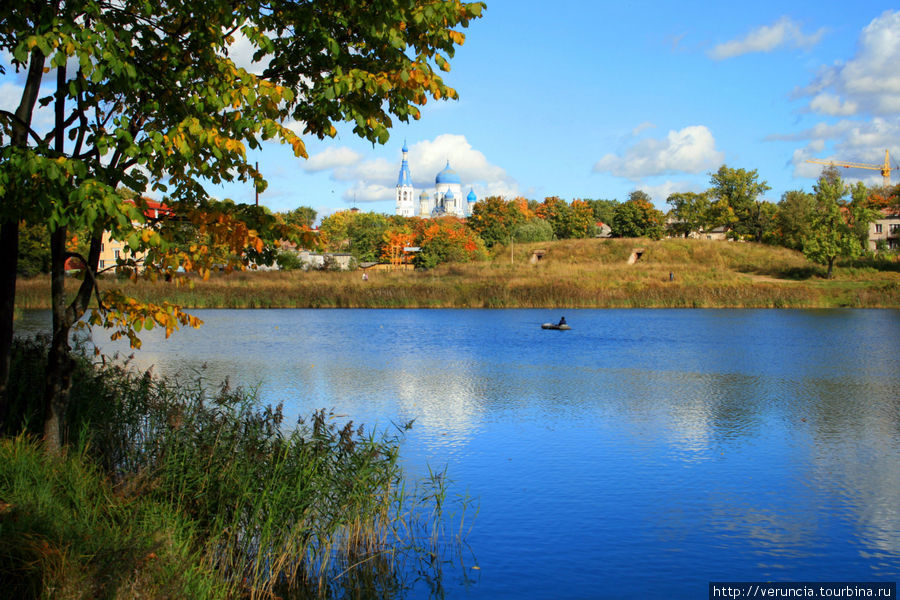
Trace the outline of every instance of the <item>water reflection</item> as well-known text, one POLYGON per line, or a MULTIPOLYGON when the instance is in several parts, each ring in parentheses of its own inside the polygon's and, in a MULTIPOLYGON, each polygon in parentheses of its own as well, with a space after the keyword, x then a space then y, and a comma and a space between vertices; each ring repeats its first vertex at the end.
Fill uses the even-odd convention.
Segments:
MULTIPOLYGON (((459 488, 480 498, 480 514, 469 541, 481 568, 476 585, 447 588, 447 597, 552 597, 566 580, 568 597, 630 596, 639 591, 652 597, 703 595, 709 580, 861 580, 900 577, 900 376, 895 368, 900 349, 900 311, 566 311, 572 332, 543 332, 538 324, 553 318, 541 311, 200 311, 207 324, 197 332, 179 332, 168 342, 149 336, 134 362, 166 373, 187 368, 215 381, 227 376, 234 382, 257 386, 265 400, 284 403, 295 416, 323 406, 382 430, 415 418, 403 452, 413 473, 446 463, 459 488)), ((123 348, 100 340, 104 352, 123 348)), ((411 597, 425 589, 412 586, 411 597)))

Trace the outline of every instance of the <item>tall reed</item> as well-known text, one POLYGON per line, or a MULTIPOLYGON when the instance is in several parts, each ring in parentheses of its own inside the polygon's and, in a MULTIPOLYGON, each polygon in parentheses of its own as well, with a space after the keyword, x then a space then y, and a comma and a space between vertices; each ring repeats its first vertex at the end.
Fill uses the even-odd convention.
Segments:
MULTIPOLYGON (((82 355, 73 382, 72 410, 68 414, 69 443, 87 452, 125 495, 166 508, 190 524, 202 566, 218 575, 232 593, 252 597, 333 597, 361 585, 387 590, 402 586, 405 575, 423 570, 440 579, 440 564, 433 559, 457 548, 459 531, 443 524, 449 513, 445 476, 412 483, 405 478, 399 462, 400 432, 377 434, 348 422, 341 424, 324 409, 297 423, 285 423, 281 406, 261 406, 253 392, 223 384, 213 389, 201 379, 167 379, 133 371, 125 363, 103 359, 94 365, 82 355)), ((468 502, 463 500, 452 507, 464 520, 468 502)), ((24 343, 24 350, 35 350, 41 343, 24 343)), ((20 402, 18 413, 30 414, 20 402)))

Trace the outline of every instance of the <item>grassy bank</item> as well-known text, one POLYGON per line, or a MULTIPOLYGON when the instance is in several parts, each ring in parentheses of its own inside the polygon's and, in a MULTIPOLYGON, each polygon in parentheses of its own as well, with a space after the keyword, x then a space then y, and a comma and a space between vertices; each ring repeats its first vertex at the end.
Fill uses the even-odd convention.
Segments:
MULTIPOLYGON (((362 281, 359 272, 252 272, 214 276, 209 281, 193 280, 191 285, 179 286, 169 283, 125 282, 125 292, 143 300, 168 300, 191 308, 370 307, 375 308, 425 307, 441 308, 670 307, 900 307, 900 262, 870 260, 838 265, 834 280, 823 279, 824 269, 809 262, 798 252, 766 245, 695 240, 596 240, 592 239, 518 245, 497 249, 489 262, 439 266, 431 271, 370 272, 368 281, 362 281), (643 249, 642 258, 633 265, 627 262, 634 249, 643 249), (537 265, 529 261, 536 248, 547 252, 537 265)), ((43 278, 20 281, 17 301, 20 308, 48 308, 49 283, 43 278)))
POLYGON ((416 485, 405 479, 399 464, 399 438, 373 434, 347 423, 339 427, 328 413, 319 410, 306 422, 284 423, 280 407, 260 407, 252 393, 224 385, 211 393, 203 382, 162 379, 105 360, 95 365, 81 356, 73 381, 72 409, 68 412, 69 450, 66 456, 47 456, 31 433, 39 427, 42 368, 46 347, 38 342, 18 342, 13 356, 12 421, 23 432, 14 438, 0 439, 0 581, 5 581, 0 597, 21 598, 272 598, 393 597, 410 572, 440 579, 440 561, 433 560, 445 549, 442 523, 449 500, 443 473, 416 485))

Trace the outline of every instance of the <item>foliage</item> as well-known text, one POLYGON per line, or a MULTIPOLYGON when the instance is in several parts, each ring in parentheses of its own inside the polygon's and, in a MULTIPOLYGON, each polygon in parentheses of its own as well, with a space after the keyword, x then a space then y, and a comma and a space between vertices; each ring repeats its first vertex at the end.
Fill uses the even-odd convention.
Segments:
MULTIPOLYGON (((734 169, 722 164, 717 172, 711 174, 711 188, 709 192, 713 198, 724 203, 734 213, 733 229, 736 235, 740 237, 745 236, 761 242, 763 232, 761 220, 761 214, 756 204, 756 199, 770 189, 766 181, 758 181, 758 174, 756 170, 734 169)), ((720 214, 724 213, 724 207, 720 207, 720 214)))
POLYGON ((347 225, 347 235, 350 242, 350 252, 359 261, 376 261, 382 253, 383 236, 389 226, 388 218, 383 214, 364 212, 353 213, 347 225))
MULTIPOLYGON (((54 297, 54 358, 49 374, 60 386, 47 392, 54 406, 65 407, 67 332, 82 316, 93 293, 103 231, 127 243, 132 254, 155 254, 140 272, 150 278, 157 272, 176 277, 179 268, 207 274, 225 255, 229 268, 275 259, 265 235, 215 207, 206 215, 208 196, 201 182, 252 181, 260 192, 266 183, 247 159, 247 149, 258 149, 268 140, 289 144, 296 156, 306 157, 305 142, 286 124, 292 119, 304 124, 304 135, 336 136, 335 122, 351 122, 356 135, 384 143, 393 119, 417 118, 429 95, 436 100, 458 96, 436 71, 449 71, 449 60, 466 37, 458 29, 480 16, 485 4, 454 1, 425 4, 387 0, 375 10, 364 0, 289 1, 232 3, 213 1, 101 3, 94 0, 65 0, 55 3, 19 2, 0 23, 0 50, 12 54, 14 67, 27 72, 17 114, 0 111, 0 222, 3 232, 0 249, 0 303, 0 420, 11 336, 12 310, 18 222, 45 223, 50 233, 54 295, 61 293, 67 228, 90 231, 87 277, 72 301, 54 297), (149 225, 141 197, 148 189, 165 195, 180 218, 188 220, 205 239, 184 248, 181 235, 171 240, 149 225), (56 103, 55 118, 49 132, 33 131, 32 118, 45 72, 56 71, 55 95, 41 99, 42 104, 56 103), (257 75, 237 66, 228 55, 237 34, 247 39, 263 72, 257 75), (129 203, 116 192, 121 184, 138 193, 129 203), (226 240, 227 253, 203 252, 226 240)), ((122 325, 133 340, 134 324, 158 314, 157 307, 142 307, 114 292, 123 303, 101 303, 95 322, 122 325)))
POLYGON ((835 260, 839 257, 854 258, 863 254, 865 247, 854 230, 853 223, 853 216, 845 200, 849 190, 835 168, 829 168, 824 170, 815 186, 815 206, 807 235, 803 239, 803 252, 810 260, 827 266, 827 279, 832 277, 835 260))
POLYGON ((710 205, 708 193, 683 192, 670 194, 666 201, 672 207, 671 212, 674 221, 668 225, 673 234, 688 237, 692 233, 707 229, 710 205))
POLYGON ((537 206, 535 211, 537 216, 548 222, 551 226, 556 237, 561 239, 566 237, 569 207, 567 203, 559 197, 552 196, 546 198, 541 204, 537 206))
POLYGON ((326 249, 332 251, 340 251, 348 249, 350 245, 349 232, 350 224, 357 213, 351 210, 345 210, 341 211, 337 211, 323 218, 319 228, 321 245, 326 249))
POLYGON ((566 224, 565 237, 573 239, 592 237, 596 234, 596 226, 593 209, 587 202, 575 198, 570 205, 570 209, 567 215, 566 224))
POLYGON ((284 271, 292 271, 302 268, 303 264, 296 252, 290 251, 279 251, 276 257, 276 261, 279 268, 284 271))
POLYGON ((520 243, 549 241, 553 239, 553 232, 552 228, 548 222, 539 218, 533 218, 515 228, 514 237, 515 241, 520 243))
POLYGON ((611 225, 614 215, 615 208, 620 204, 616 199, 586 199, 585 202, 590 206, 593 213, 593 218, 596 223, 603 223, 607 225, 611 225))
POLYGON ((49 244, 49 237, 45 226, 38 224, 31 225, 23 223, 20 227, 19 249, 17 273, 26 277, 49 273, 51 260, 51 256, 49 244))
POLYGON ((788 248, 799 250, 803 250, 803 238, 809 236, 809 230, 816 207, 815 196, 801 190, 792 190, 784 193, 781 200, 778 204, 775 219, 775 236, 778 243, 788 248))
POLYGON ((485 259, 487 255, 484 244, 480 238, 467 228, 462 220, 452 216, 448 216, 437 219, 423 220, 418 224, 417 242, 421 249, 414 259, 414 263, 417 267, 432 268, 444 262, 457 262, 461 263, 485 259))
POLYGON ((521 209, 521 204, 514 201, 507 201, 498 196, 490 196, 476 202, 472 209, 472 213, 467 220, 468 227, 479 236, 488 248, 492 247, 497 244, 508 244, 519 225, 526 221, 521 209))
POLYGON ((616 207, 612 224, 612 234, 617 237, 648 237, 659 240, 662 236, 665 218, 663 214, 653 206, 648 195, 641 191, 634 191, 629 194, 629 199, 625 202, 616 207))
POLYGON ((410 253, 404 249, 415 246, 416 237, 411 226, 405 222, 402 224, 395 224, 384 232, 382 240, 382 250, 381 259, 386 262, 392 262, 399 261, 399 263, 404 264, 411 262, 410 253))
POLYGON ((317 216, 317 211, 311 207, 301 206, 293 210, 282 213, 277 213, 276 216, 286 223, 310 229, 313 227, 317 216))

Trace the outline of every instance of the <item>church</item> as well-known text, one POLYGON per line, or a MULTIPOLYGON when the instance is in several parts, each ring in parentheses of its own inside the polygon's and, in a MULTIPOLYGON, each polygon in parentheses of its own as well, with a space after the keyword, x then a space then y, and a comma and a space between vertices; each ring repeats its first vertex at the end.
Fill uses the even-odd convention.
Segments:
POLYGON ((461 178, 451 167, 448 159, 445 168, 436 175, 434 191, 430 194, 425 190, 416 198, 408 163, 408 149, 405 141, 402 150, 403 156, 397 183, 395 196, 396 204, 396 210, 395 214, 410 217, 417 215, 423 218, 434 218, 447 215, 451 215, 463 218, 471 214, 472 208, 477 201, 477 197, 472 189, 463 198, 461 178))

